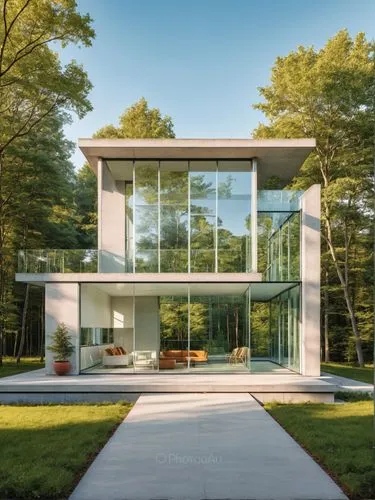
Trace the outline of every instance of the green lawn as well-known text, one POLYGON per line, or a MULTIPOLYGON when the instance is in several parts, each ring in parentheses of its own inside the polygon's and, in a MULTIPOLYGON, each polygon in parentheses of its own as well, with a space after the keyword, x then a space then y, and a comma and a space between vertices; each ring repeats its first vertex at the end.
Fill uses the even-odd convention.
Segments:
POLYGON ((118 403, 116 404, 93 404, 30 406, 0 406, 0 498, 24 499, 45 498, 63 499, 68 497, 70 492, 90 463, 131 408, 130 404, 118 403))
POLYGON ((267 404, 266 409, 339 483, 352 498, 375 498, 375 454, 372 448, 373 438, 373 401, 361 401, 341 404, 297 404, 289 405, 267 404))
POLYGON ((372 365, 367 365, 362 368, 355 366, 347 364, 339 363, 321 363, 321 371, 322 371, 336 375, 345 377, 364 382, 371 384, 373 384, 374 380, 374 370, 372 365))
POLYGON ((3 360, 3 364, 0 368, 0 378, 3 377, 14 375, 25 372, 42 368, 44 368, 44 362, 41 363, 39 358, 21 358, 20 364, 17 365, 14 358, 6 357, 3 360))

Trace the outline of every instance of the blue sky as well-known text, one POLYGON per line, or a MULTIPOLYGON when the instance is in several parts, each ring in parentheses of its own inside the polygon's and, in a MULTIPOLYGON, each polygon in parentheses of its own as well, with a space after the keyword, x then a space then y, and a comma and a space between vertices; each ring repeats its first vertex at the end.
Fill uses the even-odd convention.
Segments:
MULTIPOLYGON (((61 51, 62 61, 66 62, 73 58, 83 64, 94 87, 90 96, 94 110, 81 120, 75 119, 65 130, 67 137, 76 143, 78 137, 90 137, 99 128, 110 123, 116 123, 123 110, 144 95, 151 107, 160 107, 161 112, 172 117, 177 137, 195 137, 242 138, 249 137, 252 131, 262 119, 261 113, 252 109, 251 105, 259 101, 257 87, 268 85, 271 68, 277 56, 284 56, 299 45, 312 45, 319 48, 340 29, 347 28, 352 35, 363 30, 369 39, 375 39, 375 0, 104 0, 78 0, 79 11, 83 13, 90 12, 97 35, 92 47, 83 49, 70 47, 61 51)), ((77 150, 72 159, 76 167, 80 167, 85 159, 77 150)))

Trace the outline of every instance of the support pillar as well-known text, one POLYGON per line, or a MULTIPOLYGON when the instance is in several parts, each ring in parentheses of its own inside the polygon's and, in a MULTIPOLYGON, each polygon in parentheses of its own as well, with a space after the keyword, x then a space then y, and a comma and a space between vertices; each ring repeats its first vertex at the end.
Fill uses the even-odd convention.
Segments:
POLYGON ((46 351, 45 355, 46 373, 49 375, 54 374, 53 365, 53 354, 47 348, 51 343, 51 336, 60 322, 64 323, 68 329, 71 340, 75 348, 70 360, 72 367, 71 375, 78 374, 80 369, 79 365, 80 349, 80 296, 78 283, 46 283, 45 288, 45 335, 46 351))
POLYGON ((313 185, 305 192, 301 198, 302 219, 301 224, 301 279, 302 283, 301 292, 301 348, 302 374, 309 376, 320 376, 320 185, 313 185))

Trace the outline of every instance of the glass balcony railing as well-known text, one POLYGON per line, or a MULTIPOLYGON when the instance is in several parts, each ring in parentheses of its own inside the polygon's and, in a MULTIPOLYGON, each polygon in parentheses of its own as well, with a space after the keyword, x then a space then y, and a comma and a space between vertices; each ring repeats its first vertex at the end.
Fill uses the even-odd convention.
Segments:
POLYGON ((60 249, 56 250, 44 249, 38 250, 27 250, 19 251, 18 258, 18 273, 101 273, 132 272, 133 268, 132 259, 123 257, 109 252, 95 249, 60 249))
POLYGON ((258 212, 296 211, 300 210, 300 199, 304 192, 305 191, 291 190, 259 190, 257 200, 257 208, 258 212))

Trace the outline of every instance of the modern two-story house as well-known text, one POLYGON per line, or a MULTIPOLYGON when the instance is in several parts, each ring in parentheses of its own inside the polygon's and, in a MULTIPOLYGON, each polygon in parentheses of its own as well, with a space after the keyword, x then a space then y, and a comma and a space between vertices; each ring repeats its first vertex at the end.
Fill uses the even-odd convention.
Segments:
MULTIPOLYGON (((98 179, 98 248, 81 250, 22 250, 16 280, 45 286, 45 326, 47 347, 58 323, 65 322, 76 348, 72 357, 73 373, 176 373, 284 373, 295 372, 308 376, 320 376, 320 185, 313 185, 306 192, 268 189, 272 180, 286 186, 315 146, 314 139, 283 140, 217 139, 81 139, 78 144, 98 179)), ((52 355, 46 350, 46 373, 52 373, 52 355)))

